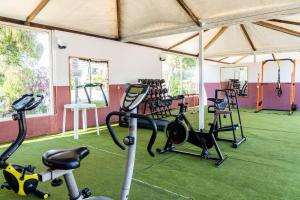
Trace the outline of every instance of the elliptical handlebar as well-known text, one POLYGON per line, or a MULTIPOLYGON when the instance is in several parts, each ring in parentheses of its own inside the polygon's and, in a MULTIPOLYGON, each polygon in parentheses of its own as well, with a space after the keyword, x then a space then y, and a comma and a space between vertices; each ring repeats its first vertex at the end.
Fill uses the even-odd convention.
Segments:
POLYGON ((147 150, 150 156, 154 157, 155 156, 152 150, 152 147, 156 139, 157 133, 157 127, 153 119, 150 118, 144 115, 132 113, 123 112, 119 112, 115 111, 108 114, 106 118, 106 124, 114 142, 118 146, 123 150, 125 150, 125 146, 119 142, 114 130, 111 125, 110 120, 112 116, 120 116, 122 117, 127 116, 130 118, 142 119, 148 121, 152 128, 152 134, 150 138, 149 142, 147 146, 147 150))
POLYGON ((30 94, 26 94, 24 95, 20 98, 14 102, 13 102, 12 106, 13 110, 18 111, 16 112, 23 111, 27 111, 35 109, 43 100, 44 98, 44 96, 40 94, 34 95, 32 93, 30 94))

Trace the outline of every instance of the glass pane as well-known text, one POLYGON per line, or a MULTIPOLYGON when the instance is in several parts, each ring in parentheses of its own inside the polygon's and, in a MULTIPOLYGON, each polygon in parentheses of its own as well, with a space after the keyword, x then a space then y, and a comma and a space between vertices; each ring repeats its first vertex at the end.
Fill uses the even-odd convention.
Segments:
POLYGON ((191 57, 184 56, 180 55, 171 54, 167 55, 166 60, 163 64, 163 78, 165 79, 167 88, 168 88, 169 94, 173 96, 183 94, 192 94, 197 93, 197 88, 198 90, 197 83, 197 72, 196 59, 191 57))
MULTIPOLYGON (((76 91, 78 93, 78 103, 88 103, 88 98, 83 87, 81 87, 76 90, 76 82, 78 86, 83 86, 87 84, 95 83, 99 83, 103 84, 103 89, 105 96, 108 102, 108 86, 109 88, 108 79, 108 62, 101 62, 94 60, 86 59, 70 58, 71 74, 71 99, 72 103, 76 102, 76 91), (75 59, 78 60, 75 67, 72 64, 75 59)), ((97 104, 98 107, 106 107, 106 102, 104 96, 99 86, 94 87, 87 87, 87 93, 90 99, 91 99, 91 103, 97 104)))
POLYGON ((48 32, 38 31, 4 25, 0 25, 0 118, 11 116, 11 104, 19 97, 26 93, 39 93, 44 95, 45 99, 41 105, 27 114, 48 114, 51 110, 50 76, 51 72, 50 63, 50 51, 49 36, 48 32))

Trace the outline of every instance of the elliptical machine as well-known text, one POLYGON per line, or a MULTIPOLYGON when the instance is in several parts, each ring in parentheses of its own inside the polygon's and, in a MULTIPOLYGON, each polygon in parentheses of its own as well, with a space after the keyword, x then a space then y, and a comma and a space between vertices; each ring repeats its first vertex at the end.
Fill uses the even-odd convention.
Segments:
POLYGON ((25 196, 31 193, 36 195, 42 199, 46 199, 49 197, 49 193, 46 193, 39 190, 37 188, 39 182, 39 178, 38 174, 34 172, 36 167, 29 165, 23 166, 14 164, 10 164, 6 162, 11 156, 20 146, 23 142, 26 136, 27 131, 25 113, 27 111, 33 110, 35 108, 41 103, 44 97, 41 95, 25 94, 19 99, 15 101, 12 105, 12 109, 17 112, 12 115, 13 120, 18 121, 19 128, 19 132, 16 140, 1 154, 0 159, 0 168, 3 169, 3 174, 6 182, 1 185, 1 189, 7 189, 12 190, 20 196, 25 196))
POLYGON ((129 124, 129 135, 123 139, 123 143, 128 146, 128 156, 127 163, 123 185, 120 198, 122 200, 127 200, 129 197, 129 193, 132 180, 136 152, 137 134, 137 119, 141 119, 147 121, 150 125, 153 131, 147 147, 147 150, 150 156, 154 157, 154 153, 151 150, 156 138, 157 132, 157 128, 156 124, 153 119, 148 117, 145 115, 137 114, 137 108, 147 95, 150 86, 139 84, 130 85, 129 86, 124 94, 121 99, 121 111, 119 112, 115 111, 108 114, 106 118, 106 124, 114 142, 118 146, 123 150, 125 150, 125 146, 120 143, 111 125, 110 120, 112 116, 124 117, 128 118, 129 124))
MULTIPOLYGON (((128 151, 127 166, 125 172, 125 176, 120 199, 125 200, 129 199, 129 192, 133 174, 137 141, 136 142, 137 132, 137 119, 142 119, 148 121, 151 126, 153 131, 147 147, 148 152, 152 157, 155 154, 151 150, 156 138, 157 132, 157 128, 155 122, 150 118, 144 115, 137 114, 137 108, 147 94, 148 90, 148 86, 144 85, 129 85, 121 100, 121 110, 123 111, 109 113, 106 118, 106 123, 113 140, 121 149, 125 150, 125 146, 119 141, 111 125, 110 120, 112 116, 121 116, 129 118, 129 135, 123 139, 123 143, 128 146, 128 151)), ((66 150, 50 150, 43 155, 43 163, 50 169, 44 174, 40 174, 40 177, 43 182, 52 177, 57 177, 63 175, 68 189, 70 200, 80 200, 84 199, 89 200, 111 200, 110 198, 102 196, 92 197, 89 197, 92 193, 86 189, 80 192, 77 186, 73 171, 75 169, 79 167, 81 160, 85 158, 89 154, 89 150, 85 147, 79 147, 81 148, 66 150)))
MULTIPOLYGON (((166 132, 167 140, 163 149, 157 148, 157 152, 161 154, 168 152, 173 152, 191 155, 200 157, 204 159, 209 159, 216 160, 215 164, 218 166, 222 164, 228 156, 222 154, 221 149, 220 149, 214 136, 215 127, 216 127, 218 123, 219 115, 228 113, 226 111, 216 110, 214 120, 210 127, 209 133, 204 132, 204 130, 200 130, 199 132, 194 130, 185 115, 186 106, 183 102, 179 104, 180 107, 178 116, 176 116, 175 120, 170 122, 166 128, 166 132), (202 149, 200 154, 188 151, 178 150, 177 151, 176 146, 182 145, 187 142, 190 143, 202 149), (209 151, 213 146, 217 153, 217 157, 212 157, 209 151)), ((222 99, 217 100, 222 102, 222 99)))

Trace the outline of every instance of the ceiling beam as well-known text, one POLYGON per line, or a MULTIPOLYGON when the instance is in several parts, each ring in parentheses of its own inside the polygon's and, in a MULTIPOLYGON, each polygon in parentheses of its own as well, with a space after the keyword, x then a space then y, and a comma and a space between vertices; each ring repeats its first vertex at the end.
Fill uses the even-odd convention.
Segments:
POLYGON ((185 38, 182 40, 174 44, 167 49, 172 49, 190 40, 198 36, 199 34, 200 33, 196 33, 192 35, 186 38, 185 38))
POLYGON ((254 24, 267 28, 277 31, 287 34, 292 35, 298 37, 300 37, 300 32, 290 29, 279 26, 266 22, 261 21, 259 22, 254 22, 254 24))
POLYGON ((51 0, 41 0, 41 1, 30 14, 31 15, 27 16, 26 21, 26 23, 31 23, 35 18, 42 10, 48 3, 51 0))
POLYGON ((246 56, 243 56, 238 59, 231 64, 237 64, 241 61, 247 57, 248 57, 248 55, 244 55, 246 56))
MULTIPOLYGON (((201 20, 203 29, 210 29, 227 26, 246 23, 266 20, 273 19, 275 16, 279 18, 285 17, 289 15, 298 14, 300 13, 300 2, 294 3, 287 6, 282 6, 274 8, 268 8, 261 10, 257 10, 245 12, 241 14, 237 14, 226 16, 210 18, 211 19, 201 20)), ((127 41, 135 41, 145 39, 158 37, 175 34, 190 32, 199 31, 199 27, 193 22, 190 23, 180 24, 174 27, 162 29, 162 30, 149 31, 147 32, 140 31, 140 33, 136 33, 122 38, 122 41, 126 42, 127 41)))
POLYGON ((185 0, 177 0, 178 3, 184 10, 194 22, 198 27, 201 27, 201 24, 198 18, 194 13, 184 1, 185 0))
POLYGON ((228 27, 222 27, 213 37, 209 42, 205 45, 204 50, 206 50, 217 41, 218 38, 225 32, 228 27))
POLYGON ((117 22, 117 36, 120 41, 122 36, 121 29, 121 13, 120 0, 116 0, 116 6, 117 22))
POLYGON ((291 21, 287 20, 273 19, 269 20, 269 21, 281 23, 293 25, 300 26, 300 22, 291 21))
POLYGON ((222 61, 230 57, 224 57, 220 59, 217 61, 222 61))
POLYGON ((207 61, 214 62, 222 64, 233 64, 231 63, 230 63, 222 61, 212 59, 206 58, 204 59, 207 61))
POLYGON ((245 26, 242 24, 240 24, 240 26, 244 34, 244 36, 245 36, 253 51, 256 51, 256 48, 253 43, 247 31, 245 26))

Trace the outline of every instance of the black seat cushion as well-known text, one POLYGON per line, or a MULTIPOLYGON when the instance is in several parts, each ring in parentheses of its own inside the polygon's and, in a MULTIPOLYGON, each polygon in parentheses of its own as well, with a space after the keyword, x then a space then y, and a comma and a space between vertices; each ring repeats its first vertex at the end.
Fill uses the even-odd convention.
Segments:
POLYGON ((214 98, 209 98, 206 100, 213 102, 217 104, 221 103, 225 100, 224 99, 214 98))
POLYGON ((42 158, 44 165, 52 169, 57 169, 66 170, 75 169, 79 167, 80 165, 80 161, 84 158, 89 154, 89 149, 86 147, 79 147, 79 148, 63 150, 50 150, 45 153, 44 154, 42 158))

